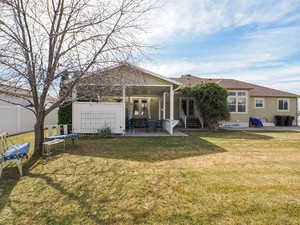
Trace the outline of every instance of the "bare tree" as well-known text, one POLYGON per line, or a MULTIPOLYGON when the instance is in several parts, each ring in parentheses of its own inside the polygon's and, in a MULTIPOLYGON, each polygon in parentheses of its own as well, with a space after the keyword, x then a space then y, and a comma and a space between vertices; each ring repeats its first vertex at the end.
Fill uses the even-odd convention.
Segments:
POLYGON ((57 107, 63 104, 83 75, 113 63, 125 60, 143 47, 138 40, 145 21, 146 15, 154 6, 147 0, 30 0, 1 0, 0 5, 0 61, 1 77, 18 86, 30 89, 30 97, 23 97, 34 106, 30 109, 34 112, 36 118, 35 131, 35 155, 40 155, 42 151, 42 144, 44 136, 44 117, 57 107), (66 88, 63 95, 59 95, 53 104, 47 108, 47 97, 56 92, 62 79, 68 71, 76 71, 76 76, 72 77, 71 81, 66 88))

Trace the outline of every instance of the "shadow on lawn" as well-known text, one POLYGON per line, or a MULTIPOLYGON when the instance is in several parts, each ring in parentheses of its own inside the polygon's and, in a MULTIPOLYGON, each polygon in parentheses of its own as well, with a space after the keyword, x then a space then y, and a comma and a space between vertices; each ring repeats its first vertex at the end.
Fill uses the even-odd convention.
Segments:
POLYGON ((204 138, 208 137, 215 138, 230 139, 234 140, 235 139, 257 140, 270 140, 274 138, 265 134, 267 132, 263 131, 245 131, 223 130, 219 130, 217 131, 209 131, 191 132, 187 132, 192 136, 206 137, 204 138))
MULTIPOLYGON (((78 180, 77 185, 74 185, 72 189, 68 188, 68 181, 67 183, 56 180, 56 173, 45 174, 29 173, 26 176, 33 178, 43 180, 46 185, 54 189, 67 199, 68 204, 74 204, 81 209, 78 210, 69 211, 62 216, 58 214, 58 209, 50 205, 47 207, 42 209, 36 218, 39 222, 47 224, 70 224, 74 221, 78 222, 79 217, 89 224, 91 224, 86 221, 91 220, 95 224, 121 224, 125 222, 145 220, 145 217, 155 208, 143 209, 136 208, 132 209, 129 209, 118 206, 119 202, 124 201, 128 198, 127 193, 126 184, 131 182, 134 177, 126 176, 117 172, 119 168, 114 165, 101 172, 105 178, 105 173, 113 173, 114 175, 112 179, 102 180, 104 181, 98 184, 98 185, 103 187, 100 194, 96 196, 93 195, 94 191, 87 182, 78 180), (124 214, 130 215, 130 217, 116 216, 115 215, 120 212, 124 214)), ((33 202, 31 203, 7 199, 6 204, 11 210, 14 215, 19 216, 25 213, 14 207, 12 203, 17 203, 19 206, 23 204, 31 209, 39 206, 40 202, 33 202)))
MULTIPOLYGON (((2 176, 0 179, 0 213, 2 210, 6 205, 9 201, 9 197, 13 189, 17 184, 19 182, 21 178, 19 174, 16 166, 15 165, 13 166, 7 167, 3 169, 2 176)), ((38 163, 38 158, 34 157, 31 157, 27 162, 23 164, 23 176, 28 174, 28 172, 32 167, 36 166, 37 161, 38 163)))
POLYGON ((119 159, 135 161, 150 162, 173 160, 189 157, 193 157, 226 152, 226 150, 210 142, 195 136, 189 136, 187 137, 163 137, 141 138, 127 138, 105 139, 82 139, 80 145, 73 148, 70 152, 70 154, 115 159, 119 159))

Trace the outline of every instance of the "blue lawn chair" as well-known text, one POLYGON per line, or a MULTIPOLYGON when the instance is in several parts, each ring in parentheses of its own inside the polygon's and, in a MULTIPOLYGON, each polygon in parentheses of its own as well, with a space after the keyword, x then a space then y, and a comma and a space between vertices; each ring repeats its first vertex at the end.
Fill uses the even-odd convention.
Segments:
POLYGON ((5 165, 12 162, 16 164, 17 165, 20 176, 22 176, 23 175, 22 170, 22 162, 21 160, 26 157, 28 157, 28 155, 30 148, 30 144, 28 143, 20 144, 16 144, 9 147, 8 148, 7 134, 0 134, 0 177, 1 177, 3 169, 5 165))

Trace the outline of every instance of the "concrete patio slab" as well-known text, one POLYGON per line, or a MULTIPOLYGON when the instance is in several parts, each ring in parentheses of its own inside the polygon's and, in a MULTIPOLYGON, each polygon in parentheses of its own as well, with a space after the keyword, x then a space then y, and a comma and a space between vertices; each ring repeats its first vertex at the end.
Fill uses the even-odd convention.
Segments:
POLYGON ((247 128, 224 128, 224 130, 232 130, 249 131, 300 131, 300 127, 294 126, 292 127, 270 127, 254 128, 249 128, 251 127, 247 128))
POLYGON ((169 133, 162 131, 153 132, 149 132, 142 130, 133 130, 125 133, 125 136, 129 136, 144 137, 148 137, 165 136, 178 136, 176 137, 183 136, 188 136, 188 135, 178 130, 174 130, 174 134, 172 135, 169 134, 169 133))

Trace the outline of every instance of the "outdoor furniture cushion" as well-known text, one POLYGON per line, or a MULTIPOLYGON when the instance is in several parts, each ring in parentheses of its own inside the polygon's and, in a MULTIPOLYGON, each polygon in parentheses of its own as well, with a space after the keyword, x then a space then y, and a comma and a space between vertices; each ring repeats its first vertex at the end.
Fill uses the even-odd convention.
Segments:
POLYGON ((263 127, 263 125, 262 121, 256 118, 252 117, 250 117, 250 120, 252 124, 256 127, 263 127))
POLYGON ((62 135, 47 137, 48 142, 49 141, 59 139, 67 139, 72 138, 79 137, 79 134, 65 134, 67 135, 62 135))
POLYGON ((29 143, 24 143, 26 144, 17 144, 13 145, 10 147, 8 149, 4 154, 4 161, 12 160, 13 159, 22 158, 28 155, 28 154, 30 147, 29 143))
POLYGON ((156 125, 157 121, 153 119, 149 119, 147 122, 147 127, 150 128, 156 128, 156 125))

